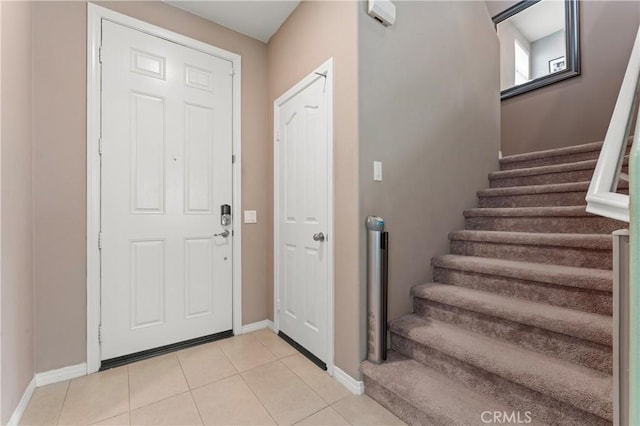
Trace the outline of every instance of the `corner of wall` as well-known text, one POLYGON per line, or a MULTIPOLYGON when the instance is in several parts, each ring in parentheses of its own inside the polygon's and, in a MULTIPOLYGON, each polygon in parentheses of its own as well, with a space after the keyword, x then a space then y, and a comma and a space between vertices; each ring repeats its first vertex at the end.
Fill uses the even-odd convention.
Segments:
POLYGON ((25 389, 29 390, 35 371, 34 354, 33 281, 33 238, 32 161, 33 157, 32 78, 32 2, 1 2, 1 69, 2 89, 0 103, 5 106, 1 111, 2 116, 0 169, 1 223, 2 231, 0 243, 1 297, 0 302, 1 342, 0 369, 2 373, 0 384, 0 422, 6 423, 24 399, 25 389))

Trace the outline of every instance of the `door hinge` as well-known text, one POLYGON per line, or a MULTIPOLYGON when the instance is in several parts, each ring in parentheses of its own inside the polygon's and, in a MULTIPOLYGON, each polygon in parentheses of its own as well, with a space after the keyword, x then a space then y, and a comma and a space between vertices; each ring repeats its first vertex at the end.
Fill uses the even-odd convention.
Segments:
POLYGON ((277 312, 280 312, 280 302, 279 298, 276 302, 276 308, 277 312))
POLYGON ((276 130, 276 141, 280 141, 280 131, 278 130, 276 130))
POLYGON ((98 58, 100 63, 104 62, 103 61, 103 49, 101 45, 98 50, 98 58))
POLYGON ((98 145, 98 153, 101 157, 102 156, 103 150, 103 143, 102 138, 99 138, 98 145))
POLYGON ((99 232, 98 237, 98 248, 101 249, 102 249, 102 234, 103 233, 99 232))
POLYGON ((235 164, 236 160, 236 156, 234 155, 232 155, 232 163, 235 164))
POLYGON ((102 326, 103 325, 99 324, 98 331, 98 342, 101 343, 102 343, 102 326))

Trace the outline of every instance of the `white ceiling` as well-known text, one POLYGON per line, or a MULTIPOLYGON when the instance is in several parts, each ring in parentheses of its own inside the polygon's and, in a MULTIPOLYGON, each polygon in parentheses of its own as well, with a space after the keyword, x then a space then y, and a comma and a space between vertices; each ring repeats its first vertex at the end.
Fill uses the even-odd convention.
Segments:
POLYGON ((196 1, 176 0, 164 0, 169 4, 261 41, 266 43, 298 5, 301 0, 229 0, 225 1, 213 0, 196 1))
POLYGON ((544 0, 509 18, 509 19, 531 43, 553 33, 565 27, 565 18, 564 1, 560 0, 544 0))

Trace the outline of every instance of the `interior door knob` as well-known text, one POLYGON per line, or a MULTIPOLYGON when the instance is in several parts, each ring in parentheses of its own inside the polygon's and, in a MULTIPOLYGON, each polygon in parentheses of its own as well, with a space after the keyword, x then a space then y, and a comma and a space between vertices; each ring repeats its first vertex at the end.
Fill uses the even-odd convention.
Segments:
POLYGON ((220 233, 214 234, 213 236, 215 237, 220 236, 224 238, 227 238, 230 234, 231 233, 227 230, 225 230, 220 233))
POLYGON ((321 232, 320 232, 313 235, 313 240, 316 241, 323 242, 325 239, 325 235, 321 232))

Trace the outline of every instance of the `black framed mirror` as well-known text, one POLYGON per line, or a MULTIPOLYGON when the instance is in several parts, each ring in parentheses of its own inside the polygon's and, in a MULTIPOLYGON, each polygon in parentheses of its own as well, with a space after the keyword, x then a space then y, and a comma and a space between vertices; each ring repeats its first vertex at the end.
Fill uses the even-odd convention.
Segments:
POLYGON ((566 79, 580 75, 579 12, 579 0, 524 0, 505 10, 492 18, 500 41, 500 77, 501 99, 505 99, 543 87, 566 79))

